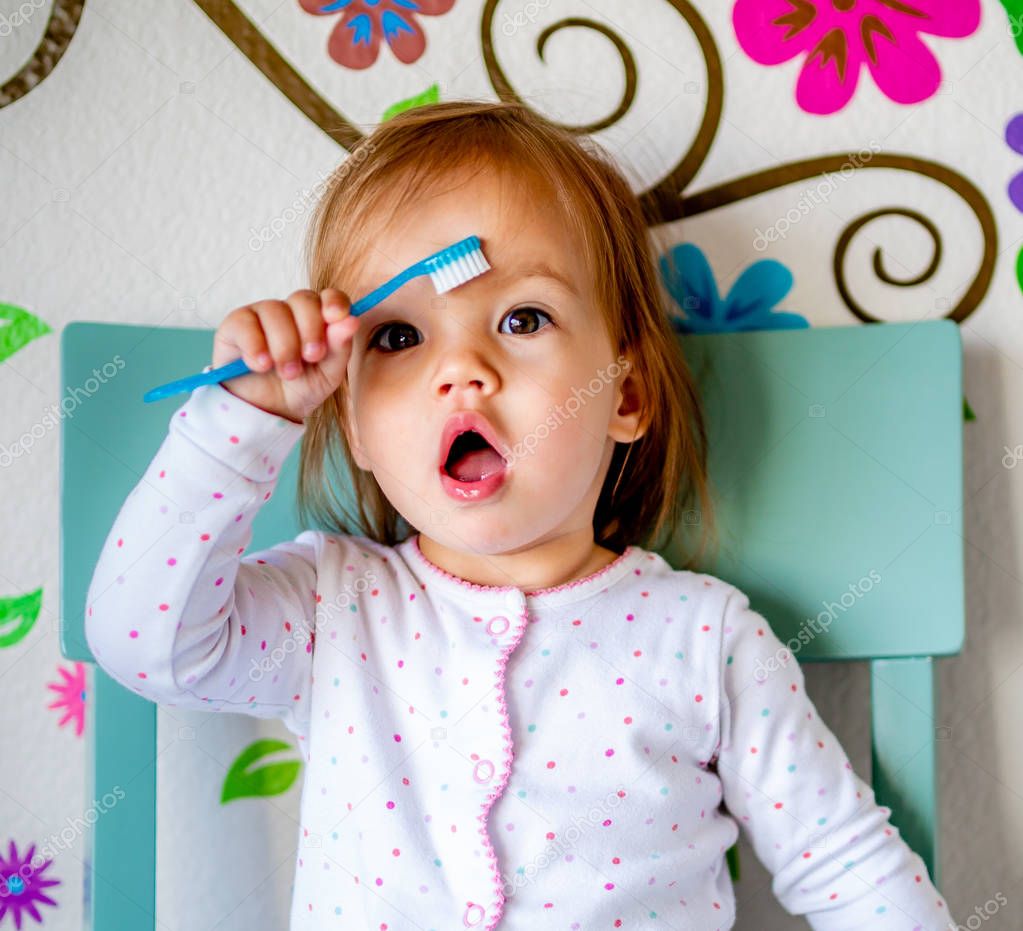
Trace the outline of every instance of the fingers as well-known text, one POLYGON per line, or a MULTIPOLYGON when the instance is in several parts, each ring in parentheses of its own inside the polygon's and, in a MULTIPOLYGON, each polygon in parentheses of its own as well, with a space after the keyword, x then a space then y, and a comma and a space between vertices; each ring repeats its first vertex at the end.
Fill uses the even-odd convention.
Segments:
POLYGON ((233 356, 232 347, 237 348, 245 362, 252 371, 263 372, 273 367, 273 359, 269 352, 269 346, 258 315, 250 304, 230 311, 215 335, 214 364, 218 366, 233 356))
POLYGON ((303 370, 300 334, 294 313, 288 303, 278 300, 265 300, 253 305, 266 338, 274 365, 280 378, 288 380, 298 377, 303 370))
POLYGON ((304 289, 295 292, 290 296, 287 302, 293 312, 295 325, 297 326, 301 358, 308 362, 318 362, 326 353, 325 330, 319 295, 312 290, 304 289))
POLYGON ((235 343, 249 368, 260 373, 275 367, 280 378, 290 380, 304 374, 303 360, 312 365, 325 361, 330 353, 336 352, 357 328, 357 320, 350 318, 350 300, 338 289, 328 288, 318 293, 310 289, 301 289, 292 293, 287 301, 265 300, 233 310, 216 336, 221 343, 235 343))
POLYGON ((335 288, 327 288, 320 292, 323 306, 323 315, 327 323, 338 322, 350 313, 351 302, 345 293, 335 288))

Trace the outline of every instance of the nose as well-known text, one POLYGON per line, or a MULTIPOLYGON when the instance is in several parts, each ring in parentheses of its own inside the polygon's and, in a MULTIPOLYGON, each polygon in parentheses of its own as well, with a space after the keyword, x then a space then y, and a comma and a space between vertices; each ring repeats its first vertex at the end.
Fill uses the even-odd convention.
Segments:
POLYGON ((470 394, 475 393, 483 397, 490 397, 499 388, 499 376, 493 365, 488 361, 479 347, 472 345, 471 337, 446 347, 434 379, 433 389, 435 396, 444 397, 454 393, 470 394))

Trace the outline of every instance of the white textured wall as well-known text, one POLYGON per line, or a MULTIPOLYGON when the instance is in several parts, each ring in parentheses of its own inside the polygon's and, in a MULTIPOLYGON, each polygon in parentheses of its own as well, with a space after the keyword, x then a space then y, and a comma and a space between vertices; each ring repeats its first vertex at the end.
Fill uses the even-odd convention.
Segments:
MULTIPOLYGON (((259 251, 250 247, 251 234, 303 198, 344 153, 277 90, 188 0, 88 1, 69 48, 45 81, 0 111, 0 301, 27 309, 51 328, 0 362, 0 445, 10 448, 59 400, 59 332, 73 319, 214 328, 235 305, 263 297, 283 297, 304 284, 298 260, 301 219, 259 251)), ((713 147, 690 188, 695 191, 791 160, 869 146, 936 160, 969 177, 991 205, 999 235, 995 274, 981 304, 961 325, 965 351, 965 392, 978 420, 965 424, 968 641, 960 657, 939 661, 941 694, 939 755, 945 896, 960 922, 1000 892, 1007 903, 984 928, 1023 928, 1023 772, 1019 719, 1023 701, 1020 525, 1023 470, 1003 467, 1004 447, 1023 443, 1023 300, 1012 269, 1023 237, 1023 218, 1006 197, 1006 185, 1023 163, 1002 138, 1006 122, 1023 108, 1023 64, 999 2, 985 0, 980 28, 966 39, 928 39, 948 82, 941 93, 911 107, 894 104, 864 74, 853 102, 832 118, 807 115, 791 99, 798 65, 763 68, 738 47, 725 0, 696 3, 716 39, 725 72, 724 114, 713 147)), ((219 804, 219 790, 232 759, 258 736, 291 737, 274 722, 160 711, 158 914, 162 928, 195 931, 285 927, 293 865, 299 783, 281 796, 219 804)), ((854 244, 850 257, 857 297, 890 321, 940 316, 958 300, 979 264, 983 244, 975 219, 953 192, 926 179, 881 170, 859 172, 765 253, 752 247, 752 229, 768 227, 797 201, 805 185, 793 185, 683 221, 674 231, 706 252, 723 292, 745 266, 766 256, 786 263, 796 279, 782 306, 818 327, 859 324, 839 298, 830 267, 833 242, 851 217, 893 203, 926 213, 942 230, 946 255, 937 273, 922 287, 894 290, 868 271, 872 245, 882 245, 893 270, 909 277, 928 263, 931 245, 918 226, 886 219, 854 244)), ((0 471, 0 599, 44 589, 42 610, 28 637, 0 651, 0 852, 53 838, 94 803, 84 797, 85 742, 48 707, 63 661, 58 642, 58 438, 53 428, 0 471)), ((552 0, 531 5, 538 18, 511 36, 496 29, 494 44, 519 93, 553 117, 578 124, 607 114, 622 89, 621 69, 608 41, 586 30, 567 30, 552 38, 544 64, 532 44, 540 27, 568 15, 605 18, 636 55, 640 80, 636 103, 623 120, 598 137, 626 160, 638 184, 647 187, 687 150, 703 107, 707 79, 692 35, 668 2, 593 3, 552 0)), ((390 105, 438 82, 442 100, 464 95, 492 97, 479 47, 480 0, 462 0, 443 17, 424 18, 428 49, 415 65, 399 64, 385 47, 377 64, 362 73, 342 69, 322 52, 333 18, 308 16, 291 0, 241 3, 313 85, 364 131, 390 105)), ((867 676, 859 665, 808 668, 810 694, 868 779, 867 676)), ((34 53, 52 7, 0 0, 0 83, 15 74, 34 53), (31 12, 25 23, 5 29, 21 8, 31 12)), ((82 843, 80 835, 55 858, 57 908, 43 907, 44 928, 61 931, 81 925, 82 843)), ((773 901, 767 876, 744 844, 740 928, 803 928, 773 901)), ((512 14, 530 5, 509 0, 498 9, 512 14)))

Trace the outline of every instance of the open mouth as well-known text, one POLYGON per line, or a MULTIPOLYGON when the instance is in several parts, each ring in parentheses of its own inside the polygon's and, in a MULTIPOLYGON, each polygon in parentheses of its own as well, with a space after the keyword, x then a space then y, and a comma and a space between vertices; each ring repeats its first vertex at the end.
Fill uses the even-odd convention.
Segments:
POLYGON ((503 458, 480 433, 472 428, 455 436, 442 470, 457 482, 470 483, 479 482, 506 469, 506 464, 503 458))

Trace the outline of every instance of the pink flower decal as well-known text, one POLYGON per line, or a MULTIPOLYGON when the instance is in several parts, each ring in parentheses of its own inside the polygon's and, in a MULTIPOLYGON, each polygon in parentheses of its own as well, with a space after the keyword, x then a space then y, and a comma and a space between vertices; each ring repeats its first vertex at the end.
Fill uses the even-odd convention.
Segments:
POLYGON ((378 56, 381 38, 385 38, 397 58, 407 64, 414 62, 422 55, 426 45, 426 38, 416 18, 417 14, 434 16, 446 13, 453 7, 455 0, 335 0, 329 3, 322 0, 298 0, 305 12, 316 15, 328 15, 343 11, 342 19, 331 32, 327 48, 329 56, 343 66, 353 69, 364 69, 373 64, 378 56))
POLYGON ((84 728, 86 688, 86 675, 85 664, 76 660, 73 673, 60 666, 56 669, 64 679, 63 683, 47 683, 47 688, 57 693, 60 697, 46 706, 50 709, 58 709, 64 713, 60 720, 58 726, 62 727, 70 721, 74 722, 76 736, 81 736, 84 728))
POLYGON ((980 18, 980 0, 737 0, 733 9, 733 22, 738 42, 749 57, 762 65, 776 65, 806 53, 796 86, 796 101, 803 110, 816 114, 831 114, 845 107, 855 91, 862 64, 866 64, 879 89, 893 101, 905 104, 917 103, 933 95, 941 83, 940 67, 919 33, 948 37, 966 37, 977 28, 980 18))

